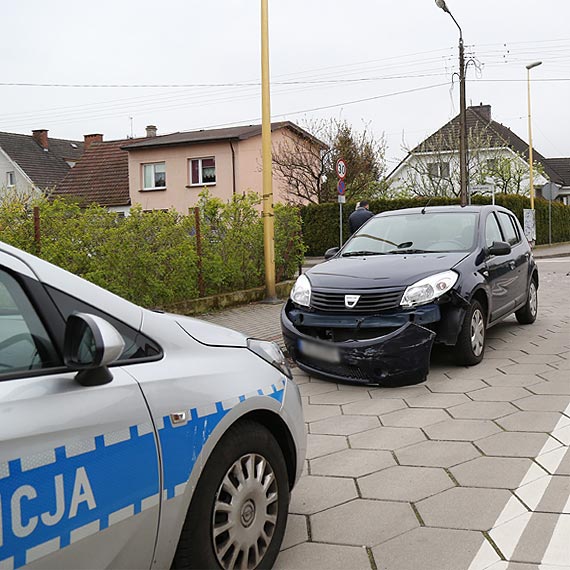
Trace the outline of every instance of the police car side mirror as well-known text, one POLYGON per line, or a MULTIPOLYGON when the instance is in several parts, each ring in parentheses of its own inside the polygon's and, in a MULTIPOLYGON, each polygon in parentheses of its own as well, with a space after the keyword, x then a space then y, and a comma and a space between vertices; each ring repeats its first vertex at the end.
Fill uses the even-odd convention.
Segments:
POLYGON ((327 260, 335 256, 338 252, 340 248, 338 247, 332 247, 327 250, 324 255, 325 259, 326 260, 327 260))
POLYGON ((112 325, 102 318, 91 314, 83 313, 74 313, 68 317, 65 331, 64 346, 64 362, 67 367, 78 372, 75 379, 83 386, 94 386, 106 384, 111 381, 113 377, 107 366, 118 359, 124 350, 124 339, 112 325))

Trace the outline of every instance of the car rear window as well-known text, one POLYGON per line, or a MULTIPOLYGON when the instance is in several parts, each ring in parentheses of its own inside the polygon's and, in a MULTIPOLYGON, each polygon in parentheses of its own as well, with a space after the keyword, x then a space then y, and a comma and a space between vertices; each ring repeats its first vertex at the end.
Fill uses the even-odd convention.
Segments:
POLYGON ((380 253, 396 253, 410 251, 440 252, 469 251, 475 247, 478 212, 428 212, 424 214, 420 213, 392 215, 372 219, 356 233, 343 249, 343 255, 350 252, 365 251, 380 253))

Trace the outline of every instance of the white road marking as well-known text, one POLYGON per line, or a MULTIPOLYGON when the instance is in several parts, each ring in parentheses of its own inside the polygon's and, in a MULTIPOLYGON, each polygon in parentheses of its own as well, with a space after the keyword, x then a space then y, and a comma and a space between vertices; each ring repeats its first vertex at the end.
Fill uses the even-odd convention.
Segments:
MULTIPOLYGON (((568 443, 553 450, 552 445, 553 438, 548 436, 547 440, 535 460, 548 470, 549 474, 536 480, 536 466, 532 465, 525 476, 514 496, 510 498, 489 534, 507 560, 510 561, 537 507, 543 498, 554 475, 569 450, 568 443), (512 514, 521 504, 516 496, 525 502, 531 510, 513 519, 512 514)), ((558 570, 569 568, 570 552, 570 542, 567 538, 570 534, 570 517, 564 514, 560 514, 550 542, 546 549, 543 558, 544 564, 554 564, 558 570)), ((484 554, 484 542, 471 564, 468 570, 478 570, 482 568, 492 568, 498 570, 500 566, 482 566, 484 554)), ((570 404, 569 404, 552 432, 564 433, 561 427, 565 426, 566 416, 570 415, 570 404)))

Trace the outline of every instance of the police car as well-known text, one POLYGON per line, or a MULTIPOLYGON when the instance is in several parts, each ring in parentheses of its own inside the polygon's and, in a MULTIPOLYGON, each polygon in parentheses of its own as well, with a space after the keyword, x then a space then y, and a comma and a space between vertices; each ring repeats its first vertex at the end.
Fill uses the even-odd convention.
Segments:
POLYGON ((300 395, 279 348, 275 344, 246 338, 242 334, 194 319, 148 311, 44 261, 0 242, 0 569, 31 568, 79 569, 84 568, 270 568, 277 555, 285 529, 290 492, 303 468, 305 437, 300 395))

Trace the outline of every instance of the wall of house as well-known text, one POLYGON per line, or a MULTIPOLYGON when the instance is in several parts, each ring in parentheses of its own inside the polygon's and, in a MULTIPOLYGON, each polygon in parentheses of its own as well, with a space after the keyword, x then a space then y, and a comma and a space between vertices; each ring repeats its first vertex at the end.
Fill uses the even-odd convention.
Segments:
POLYGON ((188 213, 188 209, 196 205, 198 197, 204 186, 190 186, 190 180, 189 161, 194 158, 202 158, 215 157, 216 165, 216 184, 206 186, 212 195, 225 201, 230 198, 233 192, 231 150, 228 142, 216 143, 162 147, 147 149, 129 150, 129 188, 132 205, 140 204, 144 210, 167 209, 175 209, 184 214, 188 213), (166 190, 143 190, 143 164, 165 161, 166 169, 166 190))
MULTIPOLYGON (((430 162, 439 162, 448 161, 450 165, 451 176, 458 179, 459 175, 459 157, 457 152, 438 152, 436 153, 424 153, 408 157, 389 178, 390 188, 397 191, 406 188, 406 181, 415 180, 418 186, 422 184, 421 178, 418 174, 418 171, 425 172, 425 165, 430 162)), ((508 148, 502 149, 483 149, 478 151, 477 159, 481 164, 488 160, 499 158, 506 158, 520 161, 524 169, 525 163, 523 159, 508 148)), ((540 187, 546 183, 547 179, 534 170, 534 184, 535 188, 540 187)), ((529 186, 529 179, 527 175, 522 181, 521 186, 526 189, 526 193, 528 196, 529 186)), ((444 183, 442 187, 446 187, 444 183)), ((474 166, 472 168, 476 170, 474 166)))
POLYGON ((0 148, 0 194, 4 195, 6 192, 15 191, 19 194, 24 193, 33 192, 33 187, 28 179, 14 163, 10 161, 4 151, 0 148), (15 172, 15 189, 9 189, 7 186, 7 178, 8 172, 15 172))
MULTIPOLYGON (((188 209, 196 205, 204 186, 190 186, 189 161, 194 158, 202 158, 215 157, 216 169, 216 184, 206 186, 212 195, 225 201, 231 198, 234 191, 234 172, 231 161, 235 161, 235 193, 241 193, 252 190, 262 195, 262 174, 261 135, 241 141, 233 141, 234 157, 229 141, 204 144, 183 145, 171 147, 159 147, 148 149, 135 149, 129 151, 129 188, 132 205, 140 204, 144 210, 165 209, 175 209, 182 213, 188 213, 188 209), (166 190, 143 190, 143 164, 165 162, 166 168, 166 190)), ((273 182, 274 203, 285 202, 287 197, 286 185, 274 175, 273 182)), ((284 135, 281 129, 272 133, 272 143, 277 146, 284 135)))

